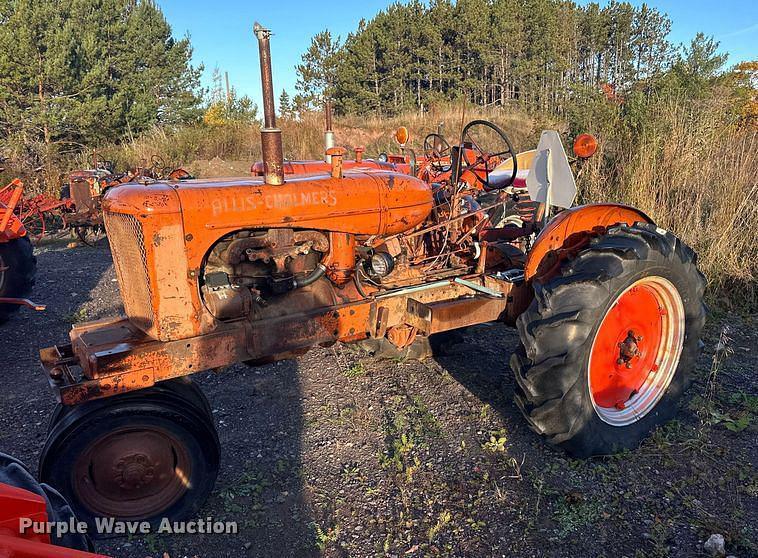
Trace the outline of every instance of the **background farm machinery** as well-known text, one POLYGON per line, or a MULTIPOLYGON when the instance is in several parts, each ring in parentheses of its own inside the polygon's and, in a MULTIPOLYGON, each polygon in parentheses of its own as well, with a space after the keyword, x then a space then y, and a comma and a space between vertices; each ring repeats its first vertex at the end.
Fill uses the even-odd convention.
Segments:
MULTIPOLYGON (((101 202, 104 195, 111 188, 130 182, 150 182, 158 179, 175 180, 184 180, 192 177, 187 171, 181 168, 167 167, 160 157, 153 156, 149 165, 140 166, 118 174, 114 173, 114 164, 110 161, 98 160, 95 155, 92 168, 72 171, 68 176, 66 183, 62 185, 58 198, 47 194, 23 195, 13 203, 13 212, 19 222, 23 224, 29 238, 36 243, 48 235, 70 232, 85 244, 90 244, 100 233, 104 233, 101 202)), ((0 191, 0 202, 6 206, 11 204, 14 188, 6 187, 0 191)))
POLYGON ((44 306, 33 303, 26 297, 30 294, 34 284, 36 268, 36 260, 28 233, 17 213, 17 208, 23 197, 23 185, 17 178, 0 191, 0 323, 6 320, 9 314, 17 310, 23 305, 37 310, 43 310, 44 306))

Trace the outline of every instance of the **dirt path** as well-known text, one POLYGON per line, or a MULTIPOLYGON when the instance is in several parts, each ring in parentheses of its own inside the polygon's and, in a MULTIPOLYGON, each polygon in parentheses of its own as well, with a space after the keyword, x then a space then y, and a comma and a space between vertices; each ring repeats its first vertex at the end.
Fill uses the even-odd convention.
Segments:
MULTIPOLYGON (((758 495, 756 425, 758 410, 758 336, 753 318, 716 314, 709 321, 706 345, 688 401, 677 419, 655 433, 639 450, 617 456, 583 461, 573 460, 543 444, 526 426, 512 401, 513 381, 505 365, 518 340, 515 332, 499 325, 469 329, 449 356, 423 362, 378 361, 345 346, 314 350, 302 358, 254 369, 237 366, 217 375, 203 374, 196 377, 211 402, 223 449, 220 479, 201 516, 239 522, 239 535, 180 535, 98 541, 97 550, 116 557, 172 556, 412 556, 705 556, 701 544, 712 532, 725 535, 727 552, 741 558, 757 555, 758 495), (716 345, 724 325, 731 328, 710 399, 704 399, 716 345)), ((49 305, 45 314, 21 313, 3 327, 3 400, 0 421, 0 451, 11 453, 34 468, 54 399, 36 363, 37 348, 65 340, 70 323, 116 314, 121 304, 106 242, 94 248, 43 248, 38 255, 38 279, 33 298, 49 305)))

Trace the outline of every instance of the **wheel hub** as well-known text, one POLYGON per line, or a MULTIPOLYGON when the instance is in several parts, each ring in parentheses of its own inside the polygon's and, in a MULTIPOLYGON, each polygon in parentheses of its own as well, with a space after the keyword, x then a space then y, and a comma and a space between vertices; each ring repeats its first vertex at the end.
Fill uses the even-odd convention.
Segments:
POLYGON ((115 469, 115 479, 117 483, 122 489, 129 490, 138 489, 145 485, 150 483, 154 478, 155 467, 152 461, 149 457, 140 453, 136 453, 123 458, 117 462, 115 469))
POLYGON ((626 338, 622 342, 618 343, 619 351, 619 357, 617 360, 617 364, 622 364, 629 370, 632 366, 632 360, 640 354, 640 351, 638 343, 643 340, 643 336, 636 336, 633 330, 629 330, 626 338))
POLYGON ((190 459, 186 449, 172 433, 158 426, 138 430, 126 428, 116 430, 94 441, 74 464, 73 472, 76 489, 83 503, 95 513, 127 519, 150 517, 165 509, 178 499, 188 488, 191 471, 190 459))
POLYGON ((652 276, 637 281, 618 296, 606 313, 597 330, 589 359, 589 389, 595 411, 602 420, 615 426, 624 426, 640 420, 655 406, 666 391, 677 368, 684 337, 684 313, 682 300, 675 286, 665 278, 652 276))

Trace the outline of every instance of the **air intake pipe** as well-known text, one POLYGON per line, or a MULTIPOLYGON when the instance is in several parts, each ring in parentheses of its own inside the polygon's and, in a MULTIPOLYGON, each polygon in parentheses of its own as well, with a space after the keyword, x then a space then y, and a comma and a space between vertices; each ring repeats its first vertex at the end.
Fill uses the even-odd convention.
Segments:
POLYGON ((282 136, 281 130, 276 127, 276 121, 271 63, 270 46, 271 31, 266 29, 256 22, 253 29, 259 44, 259 49, 264 117, 264 125, 261 131, 262 161, 263 161, 265 183, 271 185, 280 185, 284 183, 282 136))
MULTIPOLYGON (((325 101, 325 122, 324 145, 324 149, 325 153, 330 149, 335 146, 334 132, 332 126, 332 109, 330 101, 325 101)), ((326 154, 325 159, 326 163, 331 163, 331 155, 326 154)))

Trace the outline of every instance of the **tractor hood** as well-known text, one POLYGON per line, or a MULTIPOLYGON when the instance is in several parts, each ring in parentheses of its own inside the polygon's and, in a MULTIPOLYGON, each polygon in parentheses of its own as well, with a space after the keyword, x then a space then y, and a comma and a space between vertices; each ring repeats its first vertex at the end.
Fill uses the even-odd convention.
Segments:
POLYGON ((154 183, 149 185, 130 183, 111 189, 104 198, 104 211, 145 216, 180 212, 186 233, 200 229, 224 232, 247 228, 269 228, 273 227, 306 228, 366 235, 387 235, 406 231, 421 223, 430 213, 432 205, 431 189, 426 183, 408 175, 387 171, 347 171, 342 178, 334 178, 329 175, 294 176, 281 185, 267 185, 259 178, 237 178, 154 183))

